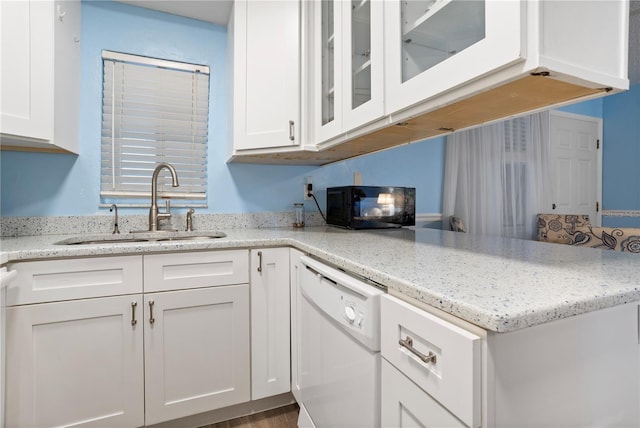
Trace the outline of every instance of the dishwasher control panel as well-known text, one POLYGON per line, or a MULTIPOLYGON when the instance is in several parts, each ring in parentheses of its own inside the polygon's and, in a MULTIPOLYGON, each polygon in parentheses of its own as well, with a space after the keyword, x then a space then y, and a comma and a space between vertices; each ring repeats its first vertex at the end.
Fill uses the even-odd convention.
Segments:
POLYGON ((384 294, 384 291, 339 270, 307 257, 302 257, 301 261, 307 267, 302 273, 300 285, 303 297, 348 331, 358 340, 375 350, 379 350, 379 326, 380 296, 384 294))

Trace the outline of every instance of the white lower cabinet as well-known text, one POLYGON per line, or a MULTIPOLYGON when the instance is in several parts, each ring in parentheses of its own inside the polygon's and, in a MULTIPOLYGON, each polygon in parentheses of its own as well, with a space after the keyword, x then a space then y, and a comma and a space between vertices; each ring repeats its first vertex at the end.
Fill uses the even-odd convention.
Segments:
POLYGON ((381 418, 383 427, 433 426, 444 427, 623 427, 640 426, 640 344, 639 333, 640 305, 636 302, 590 312, 504 333, 488 332, 447 314, 436 316, 435 311, 415 300, 415 305, 386 294, 381 300, 382 405, 381 418))
POLYGON ((108 428, 133 427, 154 424, 250 401, 251 395, 249 274, 247 249, 143 256, 110 257, 13 263, 9 269, 19 271, 16 280, 8 286, 7 294, 14 297, 7 309, 7 342, 6 427, 74 426, 108 428), (111 293, 126 295, 109 296, 108 282, 113 284, 111 293), (152 269, 159 275, 149 275, 152 269), (173 291, 146 291, 168 289, 173 291))
POLYGON ((386 427, 395 427, 399 428, 418 427, 467 427, 463 423, 444 407, 383 358, 381 365, 382 369, 381 378, 382 387, 381 402, 381 426, 386 427))
MULTIPOLYGON (((382 380, 383 403, 388 400, 382 407, 382 420, 393 426, 402 421, 421 420, 424 426, 463 426, 476 427, 481 425, 481 338, 474 334, 392 296, 386 295, 381 298, 381 352, 384 359, 395 367, 395 372, 388 368, 386 376, 382 380), (420 409, 419 402, 423 402, 422 413, 407 413, 411 408, 420 409), (402 403, 411 397, 408 408, 402 403), (419 394, 420 400, 413 395, 419 394), (433 409, 426 411, 427 406, 433 409), (405 382, 404 375, 408 377, 405 382)), ((402 422, 401 426, 416 426, 411 422, 402 422)))
POLYGON ((139 318, 142 314, 142 296, 132 295, 11 307, 7 308, 7 353, 6 416, 5 423, 7 427, 80 426, 109 427, 131 427, 144 425, 143 325, 139 318))
POLYGON ((301 383, 302 375, 299 363, 299 357, 301 342, 301 337, 300 320, 302 316, 302 310, 300 284, 300 276, 305 268, 300 259, 305 254, 295 249, 290 249, 290 267, 291 271, 290 278, 290 314, 291 326, 290 330, 291 352, 291 391, 297 402, 301 402, 301 383))
POLYGON ((290 274, 289 263, 289 248, 269 248, 251 251, 251 399, 255 400, 290 391, 290 324, 289 291, 290 274))
POLYGON ((249 288, 247 284, 145 294, 144 298, 145 352, 145 421, 147 425, 191 415, 240 403, 250 401, 249 338, 249 288))

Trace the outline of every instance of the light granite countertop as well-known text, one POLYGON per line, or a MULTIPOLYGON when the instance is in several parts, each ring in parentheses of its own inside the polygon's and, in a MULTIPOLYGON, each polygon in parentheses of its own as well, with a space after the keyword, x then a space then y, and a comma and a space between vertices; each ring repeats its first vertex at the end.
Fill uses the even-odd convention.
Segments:
POLYGON ((640 257, 634 254, 522 240, 482 237, 446 231, 427 229, 407 229, 368 231, 354 231, 325 227, 310 227, 302 229, 283 228, 263 229, 224 229, 227 237, 214 240, 146 242, 91 245, 57 245, 53 243, 71 237, 67 235, 51 235, 5 238, 0 242, 0 263, 38 259, 135 254, 213 249, 292 246, 345 269, 369 278, 401 293, 491 331, 508 332, 591 311, 640 300, 640 257))

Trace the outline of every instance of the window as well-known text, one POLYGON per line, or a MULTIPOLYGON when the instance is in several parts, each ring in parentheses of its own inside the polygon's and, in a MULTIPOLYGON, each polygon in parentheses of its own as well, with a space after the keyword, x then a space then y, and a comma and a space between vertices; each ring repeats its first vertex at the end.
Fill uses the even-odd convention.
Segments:
POLYGON ((527 203, 528 199, 527 190, 527 152, 530 139, 529 135, 530 129, 527 118, 522 117, 504 121, 505 137, 504 141, 503 182, 504 189, 502 193, 503 199, 503 209, 504 227, 513 229, 509 236, 520 236, 528 218, 527 203))
POLYGON ((171 187, 170 175, 163 169, 158 182, 158 196, 166 198, 181 198, 185 204, 206 206, 208 113, 209 97, 209 67, 111 52, 103 50, 103 95, 101 161, 101 196, 104 202, 125 201, 136 207, 135 199, 140 199, 141 205, 148 206, 151 190, 151 177, 157 163, 166 162, 174 166, 178 175, 180 186, 176 188, 171 187))

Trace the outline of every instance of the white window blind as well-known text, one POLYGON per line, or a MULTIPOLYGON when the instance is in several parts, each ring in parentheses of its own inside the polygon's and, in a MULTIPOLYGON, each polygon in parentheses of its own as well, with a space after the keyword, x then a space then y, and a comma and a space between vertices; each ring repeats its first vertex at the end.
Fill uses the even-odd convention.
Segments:
POLYGON ((166 162, 174 166, 178 175, 179 187, 171 187, 170 175, 163 169, 158 181, 158 196, 196 200, 206 199, 208 114, 209 96, 209 67, 111 52, 103 50, 103 94, 101 160, 101 197, 110 199, 129 198, 149 198, 151 193, 151 177, 157 163, 166 162))

